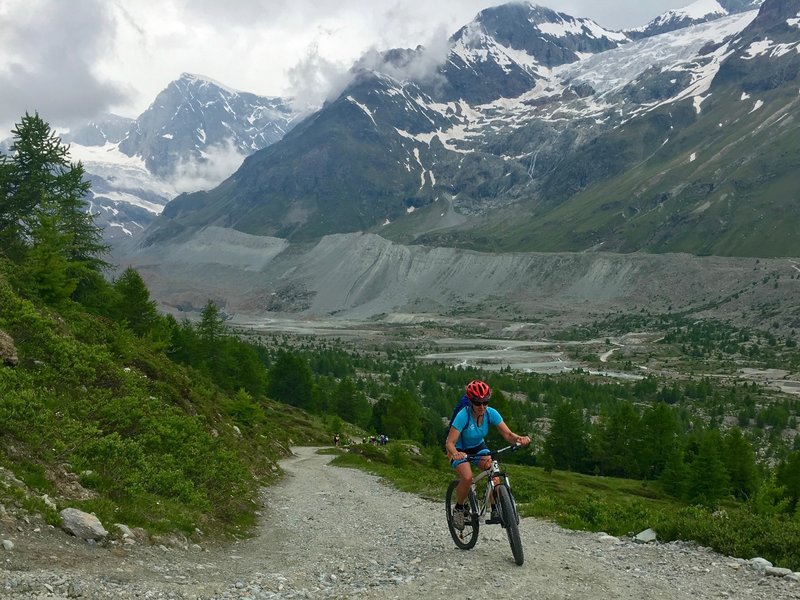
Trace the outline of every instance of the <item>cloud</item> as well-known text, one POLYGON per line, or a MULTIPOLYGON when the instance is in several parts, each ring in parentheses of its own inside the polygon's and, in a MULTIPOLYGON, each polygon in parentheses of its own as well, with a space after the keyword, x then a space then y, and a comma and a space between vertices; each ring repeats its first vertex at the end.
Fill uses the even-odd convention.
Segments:
POLYGON ((320 54, 318 42, 314 41, 307 49, 306 55, 286 72, 292 92, 292 101, 296 110, 303 110, 308 107, 321 106, 325 101, 335 98, 345 89, 352 79, 353 75, 349 71, 349 65, 329 60, 320 54))
POLYGON ((0 50, 4 55, 0 70, 0 87, 3 97, 0 107, 0 123, 18 122, 25 112, 38 112, 41 117, 52 124, 61 124, 92 117, 108 110, 110 106, 124 100, 129 91, 119 84, 104 80, 94 73, 93 66, 110 46, 113 35, 113 22, 103 0, 71 0, 67 2, 49 2, 45 0, 7 0, 0 24, 0 50))
POLYGON ((414 51, 382 53, 373 49, 365 54, 359 62, 359 66, 383 73, 401 81, 411 81, 431 85, 444 79, 438 69, 447 61, 450 50, 450 45, 446 29, 440 25, 427 46, 418 46, 414 51))
MULTIPOLYGON (((99 113, 114 112, 133 117, 138 116, 164 87, 183 72, 203 73, 234 88, 259 94, 294 96, 300 101, 318 105, 346 87, 351 65, 372 48, 382 53, 393 48, 416 48, 421 45, 426 49, 398 71, 398 64, 374 65, 395 77, 421 80, 434 75, 447 37, 472 19, 479 11, 504 0, 342 0, 334 1, 303 0, 71 0, 0 0, 0 129, 17 122, 24 113, 36 111, 54 126, 95 118, 99 113)), ((540 3, 573 15, 593 18, 603 26, 614 28, 642 25, 664 10, 688 4, 691 0, 607 0, 545 0, 540 3)))
POLYGON ((209 146, 204 150, 202 160, 192 159, 182 161, 176 166, 174 176, 170 179, 170 183, 178 193, 212 189, 234 173, 241 165, 245 156, 238 151, 232 140, 227 140, 226 142, 209 146))

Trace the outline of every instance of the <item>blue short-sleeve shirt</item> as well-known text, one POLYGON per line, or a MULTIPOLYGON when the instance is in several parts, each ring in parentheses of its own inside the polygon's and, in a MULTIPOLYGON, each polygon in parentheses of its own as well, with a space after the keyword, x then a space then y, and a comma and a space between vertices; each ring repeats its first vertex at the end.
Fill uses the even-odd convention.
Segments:
POLYGON ((496 426, 503 422, 503 419, 499 412, 493 408, 487 407, 485 415, 480 426, 477 425, 475 418, 470 407, 467 407, 459 412, 453 421, 452 426, 461 432, 461 434, 455 444, 457 449, 462 451, 466 449, 473 448, 483 443, 488 431, 490 424, 496 426))

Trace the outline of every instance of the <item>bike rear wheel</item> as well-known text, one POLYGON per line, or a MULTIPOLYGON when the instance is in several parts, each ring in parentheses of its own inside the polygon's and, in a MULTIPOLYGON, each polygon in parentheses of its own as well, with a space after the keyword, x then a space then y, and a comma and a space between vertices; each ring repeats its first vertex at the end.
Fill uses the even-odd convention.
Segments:
POLYGON ((457 502, 456 493, 456 489, 460 480, 455 480, 450 483, 448 488, 445 500, 447 521, 449 531, 457 547, 466 550, 473 548, 477 542, 479 527, 479 523, 477 501, 474 491, 470 490, 468 498, 465 507, 469 509, 467 514, 465 514, 464 529, 458 529, 455 525, 453 518, 453 511, 457 502))
POLYGON ((505 528, 515 562, 518 565, 522 565, 524 561, 524 555, 518 525, 518 517, 509 490, 505 485, 501 485, 496 488, 496 491, 502 525, 505 528))

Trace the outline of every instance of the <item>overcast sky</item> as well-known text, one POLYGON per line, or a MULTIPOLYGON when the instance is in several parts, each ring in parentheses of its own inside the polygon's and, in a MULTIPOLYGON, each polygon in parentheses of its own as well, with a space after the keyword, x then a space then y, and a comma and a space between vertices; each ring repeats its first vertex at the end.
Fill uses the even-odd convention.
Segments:
MULTIPOLYGON (((504 2, 491 0, 0 0, 0 140, 25 112, 36 112, 53 125, 82 121, 107 111, 131 117, 139 116, 167 84, 185 72, 201 74, 233 88, 265 95, 295 95, 315 102, 325 99, 319 97, 365 50, 436 45, 472 19, 481 10, 504 2)), ((689 5, 693 0, 542 0, 538 3, 574 16, 591 18, 609 30, 642 25, 664 11, 689 5)))

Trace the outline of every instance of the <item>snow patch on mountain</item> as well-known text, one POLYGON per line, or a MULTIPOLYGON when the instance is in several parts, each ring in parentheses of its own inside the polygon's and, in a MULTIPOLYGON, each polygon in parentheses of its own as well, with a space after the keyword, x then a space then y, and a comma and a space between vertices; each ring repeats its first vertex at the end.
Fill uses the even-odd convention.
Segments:
MULTIPOLYGON (((73 143, 69 146, 71 159, 76 162, 81 161, 84 165, 91 164, 93 165, 98 163, 122 166, 132 168, 146 169, 144 161, 139 156, 129 156, 123 153, 119 149, 119 143, 107 143, 102 146, 87 146, 75 143, 73 143)), ((60 130, 59 134, 63 136, 68 131, 60 130)))
MULTIPOLYGON (((160 214, 163 209, 163 205, 147 201, 136 195, 130 193, 118 192, 106 192, 100 193, 91 191, 93 198, 104 198, 116 203, 124 203, 142 208, 154 215, 160 214)), ((99 206, 97 207, 109 212, 115 216, 119 214, 119 210, 111 206, 99 206)))
POLYGON ((373 115, 372 111, 364 104, 359 102, 352 96, 348 95, 346 99, 360 108, 371 120, 373 124, 377 127, 377 124, 373 115))
POLYGON ((660 34, 621 46, 580 62, 555 69, 555 75, 564 80, 589 83, 596 92, 600 94, 620 89, 634 80, 648 68, 655 67, 664 70, 674 68, 685 68, 684 64, 695 57, 700 49, 710 42, 717 42, 740 32, 754 20, 759 11, 749 12, 721 18, 711 22, 691 26, 679 31, 660 34))
POLYGON ((722 16, 729 14, 716 0, 697 0, 687 7, 671 10, 658 17, 655 21, 657 23, 663 23, 675 19, 684 19, 698 20, 709 16, 713 16, 717 15, 722 16))
POLYGON ((754 42, 746 49, 746 53, 742 58, 746 60, 750 60, 758 56, 779 57, 788 53, 793 50, 800 53, 800 41, 793 43, 777 43, 767 38, 767 39, 754 42))
POLYGON ((603 38, 623 43, 628 41, 628 37, 622 32, 615 32, 605 29, 589 19, 568 19, 560 18, 558 22, 540 23, 535 26, 543 33, 558 38, 564 38, 569 35, 578 36, 586 35, 595 39, 601 39, 603 38))

